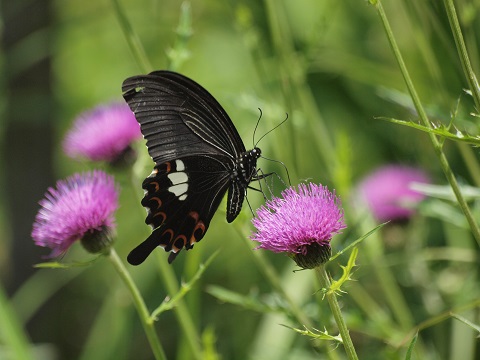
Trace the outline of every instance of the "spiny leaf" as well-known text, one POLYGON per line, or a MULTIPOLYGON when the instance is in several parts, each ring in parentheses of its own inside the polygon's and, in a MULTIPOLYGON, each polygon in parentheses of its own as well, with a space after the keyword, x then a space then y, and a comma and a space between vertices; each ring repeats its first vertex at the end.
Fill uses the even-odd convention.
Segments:
POLYGON ((468 134, 457 129, 455 129, 455 133, 450 130, 450 128, 442 124, 432 124, 432 127, 427 127, 420 124, 409 121, 401 120, 390 118, 379 117, 378 119, 384 120, 393 123, 414 128, 421 131, 431 133, 442 137, 448 139, 465 143, 470 144, 477 147, 480 146, 480 136, 468 134))
POLYGON ((334 293, 342 292, 341 287, 346 281, 351 280, 350 276, 352 269, 356 266, 355 261, 358 253, 358 249, 356 246, 352 251, 349 258, 348 262, 346 266, 341 266, 343 273, 342 277, 338 280, 332 280, 331 286, 328 290, 329 293, 336 292, 334 293))
POLYGON ((340 335, 334 336, 330 335, 326 329, 324 330, 326 331, 321 331, 317 329, 313 329, 314 331, 309 330, 308 328, 304 326, 304 330, 292 327, 285 325, 283 325, 283 326, 295 331, 305 336, 308 336, 318 340, 322 340, 333 341, 340 343, 344 343, 340 335))

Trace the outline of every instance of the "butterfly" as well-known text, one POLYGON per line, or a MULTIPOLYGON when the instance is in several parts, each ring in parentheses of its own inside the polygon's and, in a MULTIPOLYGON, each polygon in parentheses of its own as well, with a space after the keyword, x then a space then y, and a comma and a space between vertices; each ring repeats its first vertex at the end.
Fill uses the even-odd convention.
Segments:
POLYGON ((123 96, 139 123, 150 155, 155 163, 154 171, 143 181, 142 187, 146 193, 141 203, 147 210, 146 222, 153 230, 150 236, 130 252, 126 260, 133 265, 141 264, 157 246, 163 247, 165 251, 170 252, 168 263, 172 262, 183 248, 190 249, 205 236, 212 218, 226 192, 228 191, 226 215, 227 222, 231 222, 239 215, 249 182, 261 179, 265 175, 259 175, 256 166, 257 160, 261 155, 261 150, 255 146, 252 150, 247 151, 233 123, 223 108, 207 90, 194 81, 178 73, 163 70, 128 78, 122 84, 123 96))

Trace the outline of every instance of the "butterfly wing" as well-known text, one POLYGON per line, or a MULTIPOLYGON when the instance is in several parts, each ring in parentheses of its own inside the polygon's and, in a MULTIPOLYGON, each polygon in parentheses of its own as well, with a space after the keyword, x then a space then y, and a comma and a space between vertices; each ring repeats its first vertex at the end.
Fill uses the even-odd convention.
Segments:
POLYGON ((135 76, 125 80, 122 87, 125 99, 141 125, 142 132, 147 141, 148 150, 155 163, 159 164, 178 158, 195 154, 223 154, 234 159, 244 152, 245 148, 241 139, 231 120, 218 102, 202 87, 191 79, 177 73, 166 71, 156 71, 146 75, 135 76))
POLYGON ((237 166, 237 159, 246 152, 243 143, 231 120, 217 101, 202 87, 192 80, 176 73, 165 71, 157 71, 146 75, 132 77, 125 80, 122 87, 124 97, 141 126, 142 132, 147 141, 147 148, 156 165, 154 171, 143 183, 145 194, 141 204, 147 208, 146 223, 152 226, 153 230, 152 234, 129 254, 128 261, 135 266, 142 263, 155 247, 160 246, 171 253, 168 262, 172 262, 182 248, 191 249, 194 244, 202 239, 226 191, 230 188, 227 209, 227 221, 232 222, 240 211, 246 186, 236 182, 233 175, 237 166))
POLYGON ((151 175, 145 179, 142 186, 146 193, 141 203, 147 210, 146 223, 152 226, 153 232, 146 240, 132 251, 127 258, 130 264, 137 265, 142 263, 151 252, 158 246, 172 252, 168 262, 171 262, 182 248, 191 249, 194 244, 202 239, 208 229, 210 222, 222 199, 229 185, 229 176, 225 164, 225 159, 214 156, 208 156, 200 157, 194 156, 179 159, 156 166, 151 175))

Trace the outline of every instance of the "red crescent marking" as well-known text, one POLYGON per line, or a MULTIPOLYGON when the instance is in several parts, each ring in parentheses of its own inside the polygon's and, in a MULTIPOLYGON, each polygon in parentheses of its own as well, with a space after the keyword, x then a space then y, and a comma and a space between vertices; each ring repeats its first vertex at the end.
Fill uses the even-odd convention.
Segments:
POLYGON ((170 239, 169 241, 171 241, 171 238, 172 240, 174 234, 172 229, 169 229, 165 230, 162 234, 162 238, 165 234, 169 233, 170 235, 170 239))
POLYGON ((193 218, 197 224, 199 217, 199 216, 198 212, 194 211, 191 211, 189 214, 189 216, 193 218))
POLYGON ((195 233, 199 228, 201 231, 203 236, 203 233, 204 235, 206 229, 204 224, 202 221, 198 221, 194 229, 193 230, 192 235, 190 238, 190 245, 192 245, 197 242, 197 238, 195 237, 195 233))
POLYGON ((153 200, 157 202, 158 203, 158 207, 156 208, 160 208, 162 206, 162 202, 160 198, 156 197, 153 197, 149 200, 153 200))
POLYGON ((155 192, 158 192, 160 188, 159 183, 157 182, 152 182, 150 183, 155 185, 155 192))
POLYGON ((168 174, 171 170, 171 166, 170 162, 166 162, 164 163, 166 167, 166 173, 168 174))
POLYGON ((187 239, 186 238, 184 235, 178 235, 173 242, 173 244, 172 248, 174 252, 181 250, 186 244, 187 239), (180 247, 175 246, 175 244, 178 239, 182 239, 183 241, 183 246, 179 248, 180 247))
MULTIPOLYGON (((163 220, 162 218, 162 225, 163 223, 166 219, 167 216, 166 215, 164 212, 159 212, 155 214, 154 213, 153 217, 162 216, 163 220)), ((173 234, 172 235, 173 237, 173 234)))
POLYGON ((201 221, 199 221, 196 225, 194 229, 194 233, 197 229, 201 229, 203 235, 204 232, 205 234, 205 226, 203 222, 201 221))

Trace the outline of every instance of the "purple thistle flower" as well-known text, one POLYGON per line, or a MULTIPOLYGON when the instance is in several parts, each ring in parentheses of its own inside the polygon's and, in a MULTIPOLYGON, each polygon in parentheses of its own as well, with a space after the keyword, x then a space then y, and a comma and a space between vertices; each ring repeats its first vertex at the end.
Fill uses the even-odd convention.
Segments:
POLYGON ((41 206, 33 225, 32 237, 36 245, 51 248, 52 252, 50 257, 55 257, 64 253, 77 240, 81 239, 83 245, 87 251, 95 253, 100 252, 111 244, 110 234, 114 227, 114 213, 118 206, 118 194, 113 177, 101 171, 95 171, 92 173, 76 174, 64 180, 57 181, 56 188, 49 188, 44 199, 39 202, 41 206))
POLYGON ((313 268, 327 261, 331 254, 330 241, 334 235, 340 233, 346 226, 343 219, 344 215, 339 198, 323 186, 310 183, 311 184, 299 184, 298 189, 291 187, 283 191, 280 198, 274 197, 270 200, 257 211, 257 216, 251 221, 257 230, 251 237, 252 240, 260 242, 259 248, 270 250, 274 252, 285 252, 295 260, 300 267, 307 268, 313 268))
POLYGON ((415 191, 410 188, 410 184, 414 182, 423 183, 430 183, 429 178, 423 170, 411 167, 396 165, 388 165, 378 169, 365 178, 358 186, 356 197, 362 202, 367 204, 376 220, 381 222, 391 220, 396 220, 407 219, 413 215, 415 211, 413 207, 424 199, 424 195, 415 191))
POLYGON ((136 120, 134 115, 128 105, 123 103, 112 103, 108 105, 101 105, 91 110, 84 112, 77 117, 72 128, 67 134, 64 140, 63 146, 65 153, 69 156, 74 158, 83 157, 95 161, 103 161, 114 162, 120 158, 130 149, 131 142, 142 137, 139 124, 136 120))

